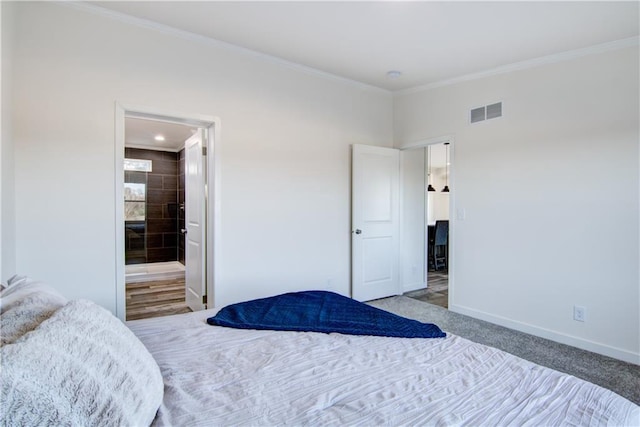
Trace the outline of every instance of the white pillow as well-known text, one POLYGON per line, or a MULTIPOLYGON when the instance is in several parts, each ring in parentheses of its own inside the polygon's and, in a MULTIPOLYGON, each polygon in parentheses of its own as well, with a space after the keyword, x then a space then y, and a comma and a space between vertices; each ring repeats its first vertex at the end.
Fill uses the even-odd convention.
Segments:
POLYGON ((65 304, 68 300, 51 287, 41 282, 35 281, 27 277, 17 275, 8 280, 7 287, 0 292, 0 345, 11 343, 26 333, 34 329, 43 321, 49 318, 54 312, 65 304))
POLYGON ((0 396, 2 407, 0 414, 0 425, 146 426, 151 423, 162 401, 164 389, 162 377, 158 365, 144 346, 128 328, 108 311, 92 302, 84 300, 76 300, 68 303, 32 331, 27 333, 12 344, 1 347, 0 396))

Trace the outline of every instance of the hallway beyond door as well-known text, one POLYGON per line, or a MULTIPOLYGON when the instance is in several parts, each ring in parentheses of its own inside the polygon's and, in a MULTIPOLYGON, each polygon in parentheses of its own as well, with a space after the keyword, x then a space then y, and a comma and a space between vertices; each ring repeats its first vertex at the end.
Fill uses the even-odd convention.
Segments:
POLYGON ((444 270, 445 271, 428 271, 428 288, 405 293, 404 296, 443 307, 448 309, 448 271, 444 270))

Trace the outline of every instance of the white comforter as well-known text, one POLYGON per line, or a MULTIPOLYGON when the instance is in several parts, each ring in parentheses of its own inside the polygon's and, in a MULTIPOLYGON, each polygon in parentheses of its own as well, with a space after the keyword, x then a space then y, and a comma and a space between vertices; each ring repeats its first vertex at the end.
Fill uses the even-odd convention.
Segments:
POLYGON ((631 426, 640 425, 640 407, 608 390, 568 375, 534 364, 501 351, 449 334, 445 339, 407 339, 331 334, 238 330, 207 325, 204 320, 216 312, 210 311, 130 322, 129 326, 148 348, 160 366, 165 381, 165 395, 154 424, 175 426, 252 425, 377 425, 470 425, 474 426, 525 425, 598 425, 631 426))

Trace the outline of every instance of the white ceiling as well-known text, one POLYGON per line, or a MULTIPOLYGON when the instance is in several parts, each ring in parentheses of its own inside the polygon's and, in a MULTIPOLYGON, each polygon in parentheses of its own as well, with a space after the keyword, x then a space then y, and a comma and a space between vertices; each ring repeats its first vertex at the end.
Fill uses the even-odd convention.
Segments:
POLYGON ((208 37, 328 73, 389 90, 400 90, 444 81, 531 59, 637 36, 639 32, 639 2, 592 2, 588 1, 554 2, 468 2, 417 1, 290 2, 146 1, 112 2, 90 2, 100 7, 208 37), (404 75, 395 80, 387 79, 386 72, 399 69, 404 75))
POLYGON ((196 128, 192 126, 164 122, 144 119, 132 118, 127 117, 125 120, 125 147, 131 147, 144 148, 165 151, 178 151, 182 149, 186 140, 192 135, 196 128), (166 139, 163 141, 155 141, 155 135, 162 135, 166 139))

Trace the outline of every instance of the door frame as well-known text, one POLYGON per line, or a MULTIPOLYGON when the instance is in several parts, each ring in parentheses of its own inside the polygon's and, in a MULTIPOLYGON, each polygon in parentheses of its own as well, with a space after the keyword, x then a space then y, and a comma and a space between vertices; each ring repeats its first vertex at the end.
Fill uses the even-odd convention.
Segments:
MULTIPOLYGON (((431 145, 445 143, 449 143, 449 172, 448 179, 451 190, 449 194, 449 239, 448 280, 448 306, 451 307, 454 300, 455 282, 454 276, 455 266, 455 233, 457 216, 455 198, 456 193, 455 188, 455 138, 453 134, 440 136, 401 144, 397 148, 401 151, 409 151, 413 149, 425 148, 431 145)), ((428 240, 425 229, 424 250, 425 256, 423 261, 424 277, 425 283, 428 288, 428 240)), ((400 238, 402 239, 404 227, 401 213, 400 218, 400 238)), ((425 196, 425 224, 428 210, 428 198, 425 196)), ((403 283, 402 268, 400 268, 400 275, 401 287, 403 283)), ((403 243, 401 239, 400 245, 401 249, 403 243)), ((425 165, 425 177, 426 175, 426 169, 427 165, 425 165)), ((401 174, 402 172, 402 161, 401 163, 401 174)), ((402 199, 400 206, 402 210, 402 199)))
POLYGON ((206 177, 207 182, 205 194, 206 212, 206 265, 213 268, 206 268, 207 292, 207 306, 212 307, 215 303, 215 285, 219 276, 219 261, 218 250, 221 246, 220 242, 221 218, 221 202, 220 185, 221 181, 220 140, 221 127, 219 118, 215 116, 196 114, 188 114, 149 107, 129 105, 115 102, 115 142, 114 146, 115 172, 114 181, 115 189, 115 250, 116 316, 124 321, 126 317, 126 295, 124 249, 124 174, 125 122, 125 117, 140 118, 189 125, 207 129, 207 135, 203 143, 207 148, 206 162, 207 166, 206 177))

